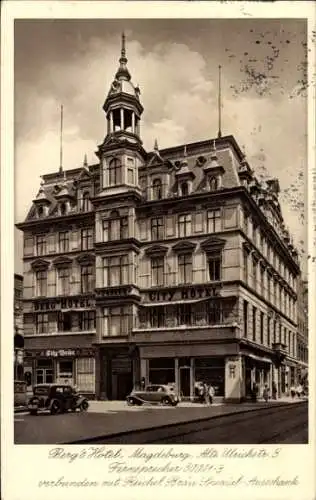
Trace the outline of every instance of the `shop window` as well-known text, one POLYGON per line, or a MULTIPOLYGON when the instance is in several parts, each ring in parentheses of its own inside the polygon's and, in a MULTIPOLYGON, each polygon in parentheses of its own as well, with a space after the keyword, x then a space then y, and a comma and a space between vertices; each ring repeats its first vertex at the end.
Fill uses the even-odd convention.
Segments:
POLYGON ((68 252, 69 250, 69 232, 67 231, 62 231, 64 232, 59 232, 58 236, 59 248, 59 252, 61 253, 68 252))
POLYGON ((47 253, 46 248, 46 236, 42 235, 36 237, 36 252, 37 256, 41 256, 46 254, 47 253))
POLYGON ((188 253, 186 254, 182 254, 178 255, 179 280, 179 283, 192 283, 192 253, 188 253))
POLYGON ((81 230, 81 250, 85 250, 92 249, 93 247, 93 229, 91 228, 86 228, 81 230))
POLYGON ((158 200, 162 199, 162 184, 161 179, 156 179, 153 181, 152 188, 153 196, 153 200, 158 200))
POLYGON ((103 286, 116 286, 123 285, 128 283, 128 255, 123 255, 125 256, 109 257, 103 258, 103 286))
POLYGON ((162 286, 164 283, 164 257, 155 257, 151 259, 151 270, 152 286, 162 286))
POLYGON ((110 161, 109 166, 109 186, 118 185, 122 183, 122 167, 121 162, 117 159, 115 158, 110 161))
POLYGON ((208 275, 209 273, 208 279, 211 281, 219 281, 221 278, 221 253, 219 252, 209 255, 208 256, 208 275))
POLYGON ((151 219, 151 240, 159 240, 164 238, 164 221, 163 217, 156 217, 151 219))
POLYGON ((221 210, 219 209, 214 209, 216 210, 211 210, 207 212, 207 223, 208 233, 213 233, 222 231, 221 230, 221 210))
POLYGON ((64 383, 65 382, 70 379, 73 379, 73 361, 71 360, 64 360, 58 362, 58 376, 60 379, 64 379, 64 383))
POLYGON ((94 393, 95 389, 95 362, 94 358, 78 358, 76 362, 77 371, 76 382, 79 391, 88 392, 94 393))
POLYGON ((191 215, 189 214, 185 214, 183 215, 179 215, 178 220, 178 233, 179 237, 183 237, 190 236, 191 234, 191 215))
POLYGON ((48 359, 44 359, 42 360, 38 360, 37 362, 36 377, 36 384, 49 383, 53 383, 53 367, 52 360, 48 359))

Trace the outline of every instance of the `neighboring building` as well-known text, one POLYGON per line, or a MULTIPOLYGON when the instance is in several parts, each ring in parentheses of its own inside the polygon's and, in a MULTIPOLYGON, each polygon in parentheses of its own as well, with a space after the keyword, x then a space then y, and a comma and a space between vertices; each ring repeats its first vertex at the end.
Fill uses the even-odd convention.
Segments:
POLYGON ((142 146, 140 126, 142 111, 139 88, 134 86, 126 66, 125 45, 123 41, 120 65, 103 107, 106 116, 107 134, 97 153, 99 163, 53 174, 43 175, 41 187, 24 222, 16 226, 24 232, 24 317, 26 364, 36 382, 68 381, 77 385, 81 390, 98 398, 122 399, 143 376, 149 382, 162 383, 175 382, 184 397, 193 397, 195 381, 213 382, 219 395, 231 401, 249 397, 254 380, 261 388, 275 380, 280 394, 286 393, 299 363, 297 352, 297 289, 300 272, 298 257, 285 227, 278 198, 279 186, 277 179, 259 183, 234 138, 229 136, 159 150, 156 141, 154 151, 148 152, 142 146))
POLYGON ((308 387, 308 285, 307 281, 301 279, 298 280, 297 303, 297 352, 298 368, 297 379, 303 383, 308 387))
POLYGON ((18 274, 14 274, 14 380, 24 380, 23 361, 24 338, 23 337, 23 276, 18 274))

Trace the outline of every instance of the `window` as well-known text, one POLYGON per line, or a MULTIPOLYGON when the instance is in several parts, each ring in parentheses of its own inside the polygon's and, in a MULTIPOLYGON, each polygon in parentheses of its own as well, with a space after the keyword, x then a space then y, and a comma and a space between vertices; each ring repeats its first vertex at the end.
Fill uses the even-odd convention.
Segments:
POLYGON ((282 343, 282 327, 280 323, 279 326, 279 343, 282 343))
POLYGON ((39 296, 46 296, 47 294, 47 272, 46 270, 44 271, 37 271, 36 274, 36 295, 39 296))
POLYGON ((43 216, 44 214, 44 208, 43 206, 39 206, 37 212, 39 218, 43 216))
POLYGON ((46 237, 43 235, 39 235, 41 236, 37 236, 36 241, 36 248, 37 256, 45 255, 46 253, 46 237))
POLYGON ((151 268, 152 282, 152 286, 160 286, 164 284, 164 257, 155 257, 151 259, 151 268))
POLYGON ((63 215, 61 216, 66 215, 67 209, 66 203, 61 203, 60 208, 60 214, 63 215))
POLYGON ((253 341, 256 341, 256 323, 257 319, 256 314, 257 316, 257 311, 256 307, 253 306, 253 312, 252 323, 252 327, 253 341))
MULTIPOLYGON (((151 310, 150 311, 150 324, 152 328, 162 328, 166 326, 166 316, 165 307, 158 307, 151 310)), ((179 320, 179 315, 178 317, 178 322, 179 320)))
POLYGON ((121 217, 118 211, 111 211, 110 218, 103 220, 103 241, 112 241, 124 239, 128 238, 128 217, 121 217))
POLYGON ((243 317, 244 333, 244 337, 247 338, 248 334, 248 302, 244 300, 243 303, 243 317))
POLYGON ((244 214, 244 230, 247 235, 248 235, 249 229, 249 215, 245 213, 244 214))
POLYGON ((274 323, 273 338, 273 343, 276 343, 277 341, 277 322, 275 319, 274 323))
POLYGON ((271 343, 271 319, 269 316, 267 319, 267 344, 270 345, 271 343))
POLYGON ((151 239, 154 240, 159 240, 164 238, 164 221, 163 217, 157 217, 151 219, 151 239))
POLYGON ((253 287, 255 291, 257 288, 257 262, 255 258, 253 256, 252 259, 252 271, 253 287))
POLYGON ((90 211, 91 207, 90 206, 90 196, 89 192, 84 192, 82 202, 82 211, 85 212, 90 211))
POLYGON ((178 227, 179 237, 185 237, 190 235, 191 233, 191 215, 189 214, 185 214, 187 215, 180 215, 178 218, 178 227))
POLYGON ((95 311, 85 311, 81 313, 80 318, 80 330, 83 331, 90 331, 95 329, 96 327, 96 318, 95 311))
POLYGON ((70 282, 70 269, 68 268, 61 268, 59 269, 58 270, 58 295, 69 295, 70 291, 69 280, 70 282))
POLYGON ((264 314, 262 311, 260 314, 260 343, 263 344, 264 342, 264 314))
POLYGON ((36 333, 39 334, 48 333, 48 315, 47 313, 45 314, 37 314, 36 319, 36 333))
POLYGON ((93 292, 94 288, 94 269, 92 265, 86 265, 81 267, 81 293, 89 293, 93 292))
POLYGON ((187 253, 189 254, 181 254, 178 256, 179 276, 179 282, 182 283, 192 283, 192 254, 187 253))
POLYGON ((79 391, 89 392, 93 393, 95 390, 95 382, 94 378, 95 366, 95 362, 94 358, 78 358, 76 361, 77 374, 76 383, 79 391))
POLYGON ((104 336, 119 336, 128 334, 129 321, 129 317, 125 308, 117 307, 113 307, 109 308, 104 308, 104 336))
POLYGON ((115 158, 110 161, 109 166, 109 184, 110 186, 117 185, 122 183, 122 167, 120 161, 115 158))
POLYGON ((268 301, 272 302, 271 301, 271 277, 268 273, 267 276, 267 297, 268 301))
POLYGON ((69 312, 60 312, 58 316, 58 331, 61 332, 68 332, 72 330, 72 314, 69 312))
POLYGON ((155 179, 153 182, 152 188, 153 194, 153 200, 160 200, 162 197, 162 183, 160 179, 155 179))
POLYGON ((209 185, 210 191, 216 191, 218 188, 218 178, 216 177, 211 177, 209 180, 209 185))
POLYGON ((215 253, 208 256, 208 264, 209 280, 212 281, 219 281, 221 278, 221 254, 219 253, 215 253))
POLYGON ((93 248, 93 229, 91 228, 81 229, 81 249, 83 250, 87 250, 93 248))
POLYGON ((264 296, 264 274, 265 270, 263 266, 261 264, 260 266, 260 279, 261 295, 264 296))
POLYGON ((59 361, 58 366, 58 374, 59 378, 66 379, 71 379, 73 376, 73 361, 71 360, 62 360, 64 361, 59 361))
POLYGON ((243 253, 243 262, 244 280, 247 284, 248 282, 248 254, 247 250, 244 250, 243 253))
POLYGON ((114 286, 123 285, 128 283, 128 255, 122 256, 116 256, 103 258, 103 282, 104 286, 114 286))
POLYGON ((69 250, 69 232, 67 231, 63 231, 65 232, 59 232, 58 238, 59 248, 59 252, 61 253, 68 252, 69 250))
POLYGON ((188 187, 188 183, 186 182, 182 182, 180 188, 180 192, 181 196, 187 196, 189 193, 188 187))
POLYGON ((217 210, 212 210, 207 212, 207 227, 208 233, 212 233, 221 231, 221 210, 219 209, 215 209, 217 210))
POLYGON ((222 323, 223 313, 223 308, 221 303, 217 302, 213 303, 208 304, 207 313, 208 324, 218 324, 222 323))
POLYGON ((134 169, 132 168, 128 168, 127 173, 128 175, 127 176, 128 184, 132 184, 133 186, 134 182, 134 169))

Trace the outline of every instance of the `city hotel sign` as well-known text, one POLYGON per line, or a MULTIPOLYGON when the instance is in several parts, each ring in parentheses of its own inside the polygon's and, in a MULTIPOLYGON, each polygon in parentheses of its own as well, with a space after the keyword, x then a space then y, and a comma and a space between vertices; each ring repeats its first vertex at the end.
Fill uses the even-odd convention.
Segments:
POLYGON ((170 302, 175 301, 181 300, 185 301, 202 299, 216 297, 220 296, 219 287, 212 285, 208 286, 206 285, 202 285, 204 286, 186 287, 181 289, 177 288, 168 289, 162 290, 157 290, 149 292, 148 296, 149 302, 170 301, 170 302))
POLYGON ((37 311, 64 310, 65 309, 86 309, 95 308, 95 300, 91 298, 63 298, 61 299, 54 299, 50 300, 38 301, 34 302, 34 310, 37 311))

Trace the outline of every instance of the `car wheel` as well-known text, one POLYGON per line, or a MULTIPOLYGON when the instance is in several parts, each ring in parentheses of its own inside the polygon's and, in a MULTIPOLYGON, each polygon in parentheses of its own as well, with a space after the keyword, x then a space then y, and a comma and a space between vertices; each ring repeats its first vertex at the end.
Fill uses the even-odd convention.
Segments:
POLYGON ((58 401, 54 401, 52 404, 51 409, 51 413, 52 415, 55 414, 59 413, 61 410, 60 403, 58 401))
POLYGON ((83 401, 80 406, 80 411, 87 411, 87 408, 88 410, 89 405, 88 401, 83 401))
POLYGON ((171 403, 173 407, 176 407, 178 405, 178 401, 174 401, 171 403))
POLYGON ((165 397, 164 399, 163 397, 162 403, 165 405, 169 405, 171 404, 171 400, 167 397, 165 397))
POLYGON ((30 415, 35 415, 36 417, 37 413, 37 410, 30 410, 30 415))
POLYGON ((136 403, 135 399, 131 397, 132 398, 127 398, 127 404, 131 406, 134 406, 136 403))

